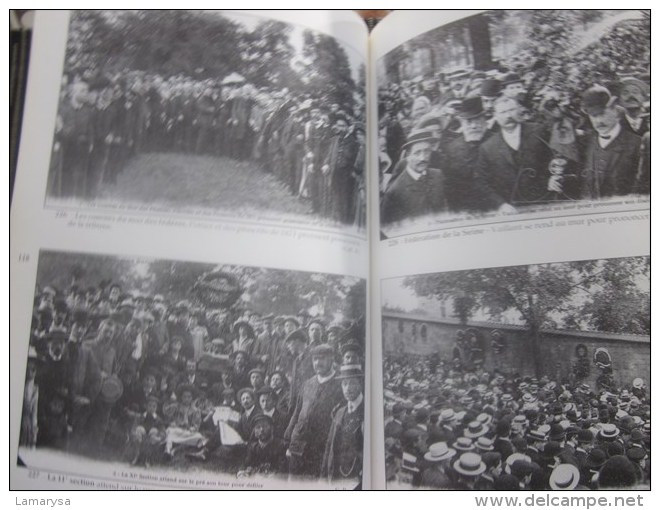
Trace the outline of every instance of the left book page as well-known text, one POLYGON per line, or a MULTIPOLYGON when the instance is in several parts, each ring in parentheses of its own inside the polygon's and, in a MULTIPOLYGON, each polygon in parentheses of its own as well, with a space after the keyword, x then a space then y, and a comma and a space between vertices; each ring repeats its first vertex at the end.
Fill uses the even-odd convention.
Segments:
POLYGON ((361 19, 351 12, 72 11, 38 13, 35 25, 22 139, 11 213, 10 482, 11 489, 109 489, 150 488, 211 489, 360 488, 369 477, 369 442, 364 410, 369 405, 366 364, 368 251, 365 191, 365 69, 368 32, 361 19))

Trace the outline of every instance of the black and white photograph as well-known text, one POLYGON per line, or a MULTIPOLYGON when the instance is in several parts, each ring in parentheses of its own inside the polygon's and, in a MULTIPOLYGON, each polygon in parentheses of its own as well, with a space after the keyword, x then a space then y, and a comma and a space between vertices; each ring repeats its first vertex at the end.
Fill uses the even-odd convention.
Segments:
POLYGON ((254 13, 194 11, 75 11, 71 13, 46 194, 46 206, 137 209, 186 214, 202 210, 204 214, 276 221, 283 218, 327 227, 365 229, 365 65, 355 49, 326 34, 254 13))
MULTIPOLYGON (((31 327, 24 341, 29 341, 17 465, 57 473, 116 478, 114 472, 134 473, 131 479, 155 488, 188 487, 189 476, 181 487, 179 474, 198 476, 198 481, 234 480, 234 487, 267 488, 289 483, 341 488, 360 488, 363 466, 366 281, 355 277, 242 266, 51 251, 40 252, 31 327)), ((224 488, 219 485, 203 485, 196 488, 224 488)))
POLYGON ((606 207, 629 209, 649 208, 650 196, 650 10, 499 10, 487 11, 420 34, 384 55, 378 62, 379 169, 381 224, 385 237, 433 229, 462 220, 486 223, 492 218, 514 220, 521 215, 547 217, 606 207))
POLYGON ((387 487, 450 490, 650 490, 651 434, 650 257, 630 257, 466 270, 381 280, 385 456, 387 487))

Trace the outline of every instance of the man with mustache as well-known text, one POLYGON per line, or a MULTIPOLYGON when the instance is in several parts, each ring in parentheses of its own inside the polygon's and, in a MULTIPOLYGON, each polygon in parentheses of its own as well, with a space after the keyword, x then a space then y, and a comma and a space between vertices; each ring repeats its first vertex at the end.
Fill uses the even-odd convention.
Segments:
POLYGON ((496 210, 502 214, 516 213, 515 204, 532 202, 541 199, 546 193, 549 177, 549 164, 553 158, 552 152, 545 142, 548 137, 538 125, 521 121, 520 107, 516 99, 504 95, 496 97, 493 106, 493 115, 500 129, 480 145, 476 166, 475 192, 479 199, 478 208, 486 210, 496 210))
POLYGON ((641 139, 631 130, 623 129, 620 112, 617 106, 617 98, 611 95, 608 89, 599 85, 593 85, 582 95, 582 109, 587 115, 595 131, 588 136, 581 179, 581 192, 582 198, 594 200, 612 196, 626 195, 633 191, 638 168, 641 139))
POLYGON ((474 175, 481 142, 489 136, 486 114, 480 96, 463 99, 457 115, 461 125, 461 136, 452 140, 446 145, 444 163, 446 167, 446 183, 451 192, 446 196, 451 211, 464 211, 477 209, 478 198, 475 194, 474 185, 474 175))

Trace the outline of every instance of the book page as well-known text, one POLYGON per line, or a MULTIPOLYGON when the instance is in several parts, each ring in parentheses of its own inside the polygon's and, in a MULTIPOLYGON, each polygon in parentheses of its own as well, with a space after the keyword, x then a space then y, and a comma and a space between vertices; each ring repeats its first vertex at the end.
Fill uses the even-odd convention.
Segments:
POLYGON ((19 160, 11 214, 12 304, 10 483, 13 489, 244 488, 357 488, 368 474, 369 440, 364 440, 368 254, 365 183, 365 82, 367 30, 360 18, 349 12, 74 11, 37 13, 19 160))
POLYGON ((371 37, 370 114, 373 123, 371 173, 380 186, 371 190, 372 219, 380 228, 372 232, 372 312, 374 379, 383 383, 374 393, 373 415, 374 486, 392 488, 428 488, 465 490, 649 488, 650 393, 650 13, 646 11, 398 11, 376 26, 371 37), (622 480, 611 475, 619 467, 631 475, 622 480))

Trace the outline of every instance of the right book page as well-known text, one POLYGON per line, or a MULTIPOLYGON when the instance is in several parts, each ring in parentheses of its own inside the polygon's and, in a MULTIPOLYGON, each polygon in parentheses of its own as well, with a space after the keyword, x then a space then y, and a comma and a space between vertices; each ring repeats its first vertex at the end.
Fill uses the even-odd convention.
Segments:
POLYGON ((372 475, 374 487, 485 490, 649 489, 650 481, 650 10, 396 11, 380 23, 371 36, 371 118, 379 129, 372 133, 372 180, 380 185, 371 189, 374 208, 371 288, 373 347, 372 451, 375 459, 372 475))

